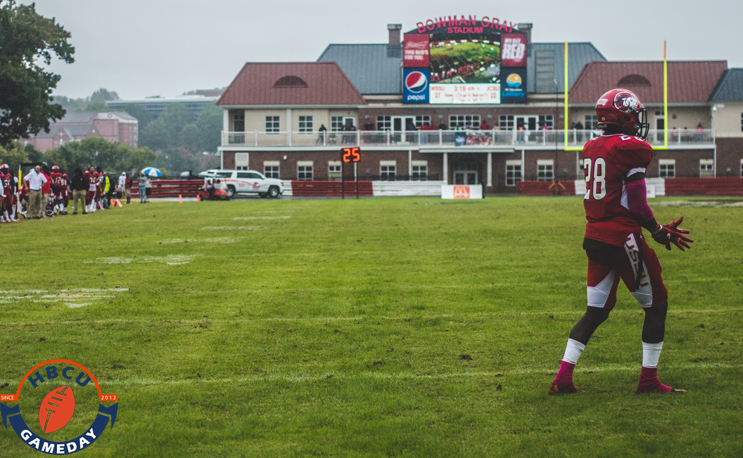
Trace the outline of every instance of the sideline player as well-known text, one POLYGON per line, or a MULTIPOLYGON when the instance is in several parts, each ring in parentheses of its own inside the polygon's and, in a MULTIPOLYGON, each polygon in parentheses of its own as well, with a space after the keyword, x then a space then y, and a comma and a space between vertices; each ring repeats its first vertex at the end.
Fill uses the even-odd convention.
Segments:
POLYGON ((678 227, 684 217, 666 226, 658 224, 646 200, 645 173, 654 151, 645 140, 649 126, 646 120, 646 112, 635 94, 625 89, 613 89, 600 97, 596 105, 599 128, 603 129, 603 135, 587 143, 582 151, 586 185, 584 200, 587 222, 583 246, 588 258, 587 311, 571 330, 561 366, 549 390, 550 394, 578 393, 573 381, 573 370, 579 357, 597 327, 607 319, 616 302, 616 294, 620 277, 645 312, 642 339, 643 354, 638 393, 665 393, 683 391, 664 385, 657 377, 657 366, 663 343, 667 310, 667 291, 661 277, 661 267, 655 251, 648 246, 642 234, 642 227, 650 232, 654 240, 670 251, 672 243, 683 251, 693 240, 685 236, 689 231, 678 227))
POLYGON ((86 195, 86 200, 87 212, 95 212, 98 184, 98 176, 93 165, 90 165, 88 171, 84 172, 84 176, 88 179, 89 183, 89 189, 86 195))

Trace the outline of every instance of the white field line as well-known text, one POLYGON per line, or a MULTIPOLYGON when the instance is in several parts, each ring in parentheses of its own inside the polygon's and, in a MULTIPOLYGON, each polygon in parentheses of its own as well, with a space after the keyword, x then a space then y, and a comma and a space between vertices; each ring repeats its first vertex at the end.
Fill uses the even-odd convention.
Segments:
POLYGON ((210 226, 206 227, 203 227, 198 230, 202 231, 215 230, 213 231, 221 230, 260 230, 265 228, 261 226, 210 226))
POLYGON ((712 201, 695 201, 665 201, 653 202, 653 206, 676 207, 705 207, 720 208, 743 207, 743 201, 728 202, 712 201))
POLYGON ((283 215, 285 216, 263 216, 241 217, 234 217, 233 220, 239 221, 262 220, 274 220, 289 219, 292 217, 288 215, 283 215))
POLYGON ((171 255, 156 257, 158 256, 146 256, 134 258, 112 257, 104 257, 93 260, 84 261, 85 263, 114 264, 146 263, 153 263, 158 262, 170 265, 180 265, 190 263, 192 258, 198 256, 203 256, 199 254, 197 255, 171 255))
POLYGON ((219 237, 217 238, 193 239, 179 239, 181 238, 168 239, 160 241, 156 241, 155 243, 162 244, 191 243, 202 243, 200 242, 209 243, 235 243, 242 239, 239 237, 235 238, 225 237, 219 237))
MULTIPOLYGON (((119 293, 128 291, 128 288, 111 288, 99 289, 81 288, 79 289, 63 289, 56 293, 46 290, 27 290, 27 292, 36 291, 32 294, 28 294, 21 296, 5 295, 0 291, 0 304, 15 304, 21 301, 27 302, 38 303, 60 302, 64 303, 70 308, 77 308, 89 305, 99 300, 114 298, 116 294, 109 293, 119 293), (53 293, 51 294, 39 294, 42 293, 53 293)), ((21 292, 17 290, 15 293, 21 292)))
MULTIPOLYGON (((324 375, 315 376, 280 374, 261 376, 214 379, 201 378, 173 380, 162 380, 150 378, 119 379, 109 380, 98 380, 100 385, 122 386, 143 385, 217 384, 249 383, 282 381, 297 382, 313 382, 326 380, 330 378, 334 380, 362 380, 366 379, 399 380, 428 380, 466 378, 499 378, 507 376, 517 376, 537 374, 551 375, 557 371, 557 367, 507 370, 496 372, 484 371, 435 374, 386 373, 364 372, 356 374, 340 374, 328 373, 324 375)), ((726 369, 738 369, 743 368, 743 364, 709 363, 679 363, 663 365, 663 370, 726 369)), ((613 365, 575 368, 577 373, 596 372, 639 372, 640 363, 632 365, 613 365)), ((0 383, 7 383, 13 386, 17 381, 9 381, 0 380, 0 383)))
MULTIPOLYGON (((51 320, 43 321, 13 322, 7 321, 2 323, 7 326, 30 326, 56 324, 74 324, 87 325, 92 323, 97 324, 122 323, 145 323, 149 325, 160 323, 176 323, 190 324, 207 322, 212 324, 217 323, 226 323, 230 324, 239 323, 284 322, 340 322, 385 320, 389 321, 402 320, 427 320, 443 318, 465 320, 473 318, 480 318, 495 317, 502 318, 547 315, 582 315, 586 310, 578 310, 574 311, 543 311, 508 313, 496 312, 449 314, 386 316, 382 315, 376 316, 328 317, 305 317, 238 319, 214 319, 210 318, 194 319, 119 319, 115 318, 95 320, 51 320)), ((723 314, 733 312, 742 312, 743 308, 733 309, 699 310, 668 310, 669 315, 706 314, 723 314)), ((612 315, 637 314, 642 309, 638 308, 612 311, 612 315)))

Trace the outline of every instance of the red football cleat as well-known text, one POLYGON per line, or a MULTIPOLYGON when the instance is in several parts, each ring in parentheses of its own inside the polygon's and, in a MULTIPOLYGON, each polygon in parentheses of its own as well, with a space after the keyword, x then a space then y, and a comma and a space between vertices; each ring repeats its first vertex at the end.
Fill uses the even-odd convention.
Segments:
POLYGON ((580 390, 572 384, 568 385, 561 385, 553 384, 550 386, 549 393, 550 395, 567 394, 571 394, 578 393, 580 390))

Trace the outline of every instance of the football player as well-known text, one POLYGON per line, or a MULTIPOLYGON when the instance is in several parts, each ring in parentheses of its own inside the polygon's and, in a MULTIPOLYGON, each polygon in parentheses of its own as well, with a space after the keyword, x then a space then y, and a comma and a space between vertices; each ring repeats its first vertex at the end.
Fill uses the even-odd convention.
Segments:
POLYGON ((583 247, 588 257, 587 300, 587 311, 571 330, 561 366, 549 390, 549 394, 578 393, 573 381, 573 371, 578 359, 597 327, 606 320, 615 304, 618 285, 621 279, 645 312, 642 339, 643 352, 641 373, 637 393, 666 393, 684 391, 662 384, 657 375, 657 367, 664 339, 665 323, 668 306, 666 289, 661 276, 661 267, 655 251, 648 246, 642 234, 642 228, 646 228, 654 240, 670 251, 673 244, 683 251, 694 241, 685 235, 690 232, 679 227, 684 217, 667 225, 658 224, 646 200, 645 172, 652 158, 653 150, 645 140, 649 128, 645 109, 635 94, 626 89, 613 89, 600 97, 596 105, 598 127, 604 131, 602 136, 588 142, 583 149, 583 162, 586 186, 584 201, 587 223, 583 247))
POLYGON ((62 186, 66 186, 66 182, 63 175, 57 165, 53 165, 51 168, 51 172, 50 174, 52 191, 54 196, 54 200, 52 204, 54 214, 63 214, 62 209, 62 186))
POLYGON ((98 180, 98 176, 93 165, 91 165, 88 171, 84 172, 84 176, 88 179, 89 183, 89 189, 86 195, 86 204, 88 212, 94 212, 97 195, 98 180))

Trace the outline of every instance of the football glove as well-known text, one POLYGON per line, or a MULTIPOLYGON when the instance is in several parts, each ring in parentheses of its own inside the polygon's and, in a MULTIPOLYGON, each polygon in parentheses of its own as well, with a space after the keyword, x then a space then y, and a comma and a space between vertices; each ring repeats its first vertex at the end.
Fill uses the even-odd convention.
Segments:
POLYGON ((671 251, 671 243, 677 246, 681 251, 685 251, 685 248, 690 248, 689 243, 693 243, 692 239, 686 236, 691 231, 677 227, 683 222, 683 216, 678 220, 673 222, 665 226, 660 225, 652 232, 652 236, 655 241, 665 246, 667 250, 671 251))

